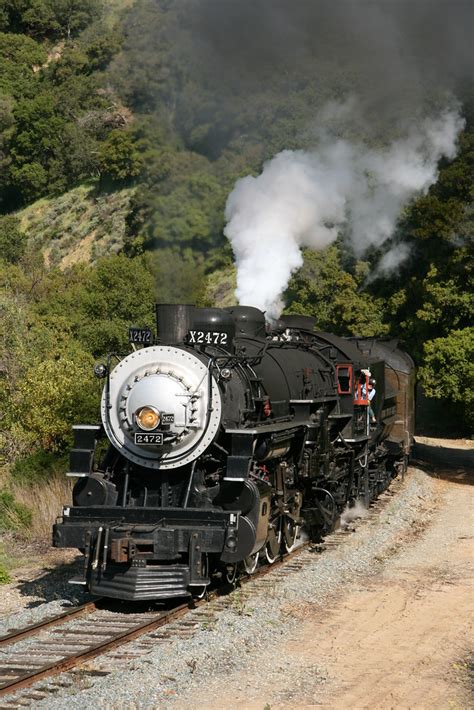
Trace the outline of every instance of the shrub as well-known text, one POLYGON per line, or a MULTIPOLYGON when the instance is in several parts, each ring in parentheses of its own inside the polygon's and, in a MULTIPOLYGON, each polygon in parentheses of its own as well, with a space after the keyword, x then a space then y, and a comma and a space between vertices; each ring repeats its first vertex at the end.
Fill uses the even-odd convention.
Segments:
POLYGON ((14 495, 10 491, 4 490, 0 492, 0 530, 5 531, 10 530, 19 531, 28 529, 32 521, 32 511, 25 505, 16 501, 14 495))
POLYGON ((59 457, 48 451, 43 450, 39 450, 27 456, 17 459, 11 469, 11 476, 14 481, 31 483, 50 480, 63 474, 67 468, 67 456, 63 456, 59 457))
POLYGON ((26 243, 26 237, 20 230, 19 220, 15 217, 10 215, 0 217, 0 258, 10 263, 17 263, 25 251, 26 243))
POLYGON ((7 584, 11 582, 11 578, 7 569, 4 564, 0 563, 0 585, 3 584, 7 584))
POLYGON ((437 399, 445 399, 461 406, 467 424, 472 426, 474 420, 474 327, 451 331, 447 336, 427 341, 424 345, 424 358, 422 366, 419 370, 419 378, 427 396, 437 399))

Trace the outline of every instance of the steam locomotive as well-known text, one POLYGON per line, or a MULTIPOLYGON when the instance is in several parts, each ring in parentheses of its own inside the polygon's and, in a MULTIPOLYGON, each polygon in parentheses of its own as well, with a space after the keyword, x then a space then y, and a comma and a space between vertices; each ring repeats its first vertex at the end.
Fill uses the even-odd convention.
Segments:
POLYGON ((343 338, 315 330, 314 318, 289 314, 270 327, 260 309, 242 306, 222 310, 163 304, 156 306, 158 339, 150 329, 130 328, 131 351, 128 355, 109 354, 107 361, 94 367, 96 376, 105 380, 101 404, 102 425, 75 425, 69 476, 78 477, 73 490, 73 505, 65 507, 53 530, 53 545, 80 549, 84 556, 84 576, 70 581, 85 585, 94 594, 128 600, 151 600, 202 594, 215 578, 232 581, 241 569, 250 575, 260 562, 271 564, 284 552, 299 546, 302 535, 314 540, 334 528, 343 509, 361 498, 367 506, 406 465, 414 435, 414 362, 394 341, 366 338, 343 338), (369 378, 375 383, 375 397, 369 403, 369 378))

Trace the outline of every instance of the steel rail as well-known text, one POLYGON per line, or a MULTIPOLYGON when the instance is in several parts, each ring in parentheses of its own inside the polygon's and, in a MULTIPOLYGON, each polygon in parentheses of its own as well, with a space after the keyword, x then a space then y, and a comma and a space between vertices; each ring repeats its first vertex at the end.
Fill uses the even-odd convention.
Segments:
POLYGON ((91 613, 97 609, 97 604, 100 600, 100 597, 70 609, 53 617, 48 617, 35 623, 21 629, 16 629, 9 633, 0 637, 0 648, 6 646, 10 645, 30 636, 35 635, 48 628, 65 623, 73 618, 81 616, 85 614, 91 613))
MULTIPOLYGON (((116 632, 109 638, 94 644, 83 650, 76 652, 58 661, 48 663, 40 667, 15 677, 5 683, 0 680, 0 697, 7 695, 29 686, 38 681, 68 670, 84 662, 124 644, 144 634, 152 631, 180 617, 189 611, 190 605, 186 603, 179 606, 170 611, 158 612, 155 619, 134 625, 131 629, 116 632)), ((62 645, 58 640, 58 646, 62 645)), ((4 664, 8 667, 8 661, 4 664)))

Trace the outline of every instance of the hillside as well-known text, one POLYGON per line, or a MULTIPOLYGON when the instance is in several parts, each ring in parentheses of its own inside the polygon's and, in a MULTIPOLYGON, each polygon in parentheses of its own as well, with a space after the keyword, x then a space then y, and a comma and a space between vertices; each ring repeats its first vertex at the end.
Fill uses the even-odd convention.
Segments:
POLYGON ((77 263, 84 262, 91 263, 101 257, 119 253, 123 247, 125 236, 125 223, 134 189, 130 187, 111 192, 98 193, 95 185, 81 185, 57 197, 42 198, 24 208, 16 213, 21 233, 25 235, 29 250, 42 252, 46 267, 57 266, 63 270, 77 263))

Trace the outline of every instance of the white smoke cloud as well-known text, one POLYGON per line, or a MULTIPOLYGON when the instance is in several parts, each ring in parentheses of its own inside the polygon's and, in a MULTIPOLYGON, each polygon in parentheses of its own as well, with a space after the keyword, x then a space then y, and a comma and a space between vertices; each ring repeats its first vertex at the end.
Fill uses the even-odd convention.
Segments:
MULTIPOLYGON (((263 172, 257 177, 249 176, 238 180, 227 201, 225 233, 232 245, 237 265, 237 297, 240 304, 256 306, 265 311, 270 318, 278 318, 283 306, 282 295, 293 272, 302 265, 302 247, 321 249, 333 242, 342 228, 348 233, 356 253, 359 257, 372 248, 379 247, 393 236, 397 220, 404 205, 417 194, 424 193, 437 179, 439 159, 443 157, 452 158, 456 155, 456 140, 465 123, 457 109, 447 109, 435 119, 426 119, 413 128, 409 134, 386 147, 376 150, 361 143, 333 138, 327 133, 321 131, 317 150, 310 152, 285 150, 264 165, 263 172)), ((407 248, 401 246, 386 254, 379 268, 386 272, 407 257, 407 248)), ((324 124, 328 124, 336 109, 333 105, 324 112, 324 124)), ((339 111, 347 113, 347 105, 343 105, 339 111)))

